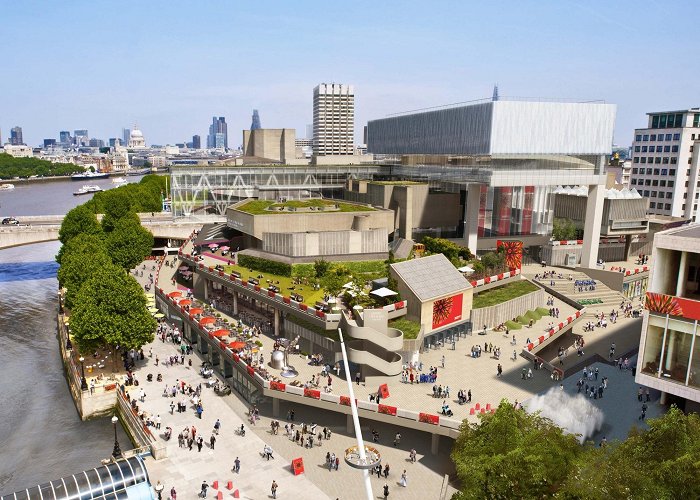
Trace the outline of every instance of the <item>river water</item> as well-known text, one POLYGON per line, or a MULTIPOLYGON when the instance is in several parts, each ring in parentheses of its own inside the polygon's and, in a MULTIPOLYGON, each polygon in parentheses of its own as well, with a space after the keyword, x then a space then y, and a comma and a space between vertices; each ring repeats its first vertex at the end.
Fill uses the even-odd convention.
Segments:
MULTIPOLYGON (((104 418, 82 423, 72 399, 65 379, 56 336, 57 288, 55 255, 59 248, 58 241, 0 250, 0 402, 0 496, 37 484, 98 466, 101 459, 111 456, 114 436, 110 419, 104 418)), ((16 190, 0 192, 0 216, 46 215, 63 214, 92 196, 73 196, 72 192, 82 186, 81 182, 58 181, 43 183, 15 184, 16 190)), ((130 448, 128 438, 119 427, 119 440, 123 450, 130 448)), ((89 182, 106 188, 113 187, 110 179, 89 182)), ((138 178, 130 177, 129 182, 136 182, 138 178)))

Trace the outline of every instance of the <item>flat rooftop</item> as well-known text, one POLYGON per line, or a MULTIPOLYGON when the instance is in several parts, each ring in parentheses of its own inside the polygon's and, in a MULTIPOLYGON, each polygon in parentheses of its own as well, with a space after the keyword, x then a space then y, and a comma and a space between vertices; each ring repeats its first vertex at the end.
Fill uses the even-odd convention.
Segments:
POLYGON ((311 199, 309 200, 292 200, 284 202, 279 202, 267 200, 252 200, 235 207, 235 209, 252 215, 278 215, 308 213, 330 213, 367 212, 377 210, 370 206, 333 200, 319 199, 311 199))

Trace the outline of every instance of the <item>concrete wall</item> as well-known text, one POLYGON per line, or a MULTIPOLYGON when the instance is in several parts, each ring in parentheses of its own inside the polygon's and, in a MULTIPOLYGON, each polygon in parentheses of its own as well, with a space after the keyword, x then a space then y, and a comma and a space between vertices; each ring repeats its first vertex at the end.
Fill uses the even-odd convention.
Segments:
POLYGON ((247 130, 243 130, 243 150, 245 156, 253 156, 277 161, 285 163, 287 159, 292 160, 296 159, 295 142, 295 129, 258 129, 253 131, 247 130))
MULTIPOLYGON (((422 303, 413 295, 408 299, 409 309, 409 316, 411 311, 410 308, 412 301, 420 305, 420 319, 416 318, 416 320, 420 322, 423 327, 425 335, 429 334, 434 330, 432 325, 433 307, 435 301, 448 297, 454 296, 459 294, 447 294, 427 302, 422 303)), ((469 319, 472 312, 473 294, 473 289, 469 289, 461 293, 462 295, 462 311, 461 318, 455 321, 455 323, 469 319)), ((443 328, 450 325, 444 325, 439 328, 443 328)), ((402 297, 406 297, 403 293, 402 291, 402 297)))
MULTIPOLYGON (((566 267, 567 265, 567 254, 574 254, 576 257, 576 262, 578 265, 581 261, 582 249, 582 245, 567 245, 555 246, 547 245, 542 247, 541 252, 541 259, 548 263, 548 265, 566 267)), ((606 262, 615 262, 625 260, 625 243, 601 243, 598 250, 598 258, 606 262)))
POLYGON ((547 298, 547 294, 544 290, 540 289, 533 292, 502 303, 494 306, 475 309, 471 310, 471 319, 475 329, 481 329, 485 324, 489 327, 495 327, 524 313, 530 310, 545 306, 547 298))
POLYGON ((307 233, 263 233, 262 251, 293 257, 341 255, 350 254, 384 253, 388 251, 388 235, 386 229, 380 228, 362 231, 331 231, 307 233))

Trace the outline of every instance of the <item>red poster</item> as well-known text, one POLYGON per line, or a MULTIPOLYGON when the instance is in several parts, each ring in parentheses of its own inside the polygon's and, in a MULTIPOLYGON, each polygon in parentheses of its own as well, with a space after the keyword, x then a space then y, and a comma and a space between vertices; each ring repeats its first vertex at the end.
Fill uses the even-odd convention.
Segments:
POLYGON ((292 460, 292 468, 294 475, 298 475, 304 472, 304 468, 303 459, 302 457, 292 460))
POLYGON ((452 323, 462 319, 462 293, 453 296, 437 300, 433 304, 432 328, 435 329, 452 323))
POLYGON ((645 306, 649 311, 664 314, 668 314, 672 316, 679 316, 688 319, 700 320, 700 301, 688 299, 657 293, 647 292, 645 306))
POLYGON ((505 254, 505 260, 506 264, 510 270, 521 269, 522 267, 523 242, 515 240, 511 241, 507 241, 497 240, 497 249, 503 247, 505 254))

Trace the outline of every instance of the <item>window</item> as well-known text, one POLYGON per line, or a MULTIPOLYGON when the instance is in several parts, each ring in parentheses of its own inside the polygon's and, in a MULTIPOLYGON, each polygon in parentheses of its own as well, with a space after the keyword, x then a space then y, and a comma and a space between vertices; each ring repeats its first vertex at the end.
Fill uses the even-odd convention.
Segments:
POLYGON ((651 184, 651 180, 649 179, 647 179, 644 181, 646 186, 650 186, 651 184))
POLYGON ((672 194, 671 192, 667 192, 666 195, 666 199, 670 199, 672 198, 672 194))
POLYGON ((645 197, 649 197, 649 190, 644 190, 643 192, 643 196, 645 197))
POLYGON ((655 179, 653 180, 652 181, 652 186, 657 186, 659 185, 659 181, 655 179))
POLYGON ((652 128, 658 128, 659 124, 659 115, 656 115, 652 116, 652 128))
POLYGON ((663 147, 663 152, 667 153, 670 152, 671 152, 671 147, 668 145, 667 145, 663 147))
POLYGON ((640 152, 640 148, 641 150, 640 146, 635 146, 634 151, 636 152, 640 152))
POLYGON ((667 184, 669 188, 670 187, 674 187, 675 182, 673 180, 669 180, 667 184))
POLYGON ((663 157, 662 165, 663 164, 669 164, 669 157, 663 157))
MULTIPOLYGON (((675 153, 679 151, 679 146, 677 145, 673 145, 671 148, 671 152, 673 152, 675 153)), ((692 149, 692 146, 691 147, 692 149)))
POLYGON ((656 203, 654 202, 650 202, 650 205, 649 203, 650 208, 654 209, 656 207, 656 203))
POLYGON ((686 206, 684 203, 682 206, 682 210, 684 211, 686 207, 686 206))
POLYGON ((675 141, 680 140, 680 133, 677 133, 673 134, 673 140, 675 141))
POLYGON ((660 115, 659 124, 659 128, 666 128, 667 124, 667 115, 660 115))
POLYGON ((665 187, 666 185, 666 180, 661 180, 660 179, 659 184, 661 187, 665 187))
POLYGON ((687 192, 683 194, 683 199, 687 199, 688 192, 687 194, 687 192))
MULTIPOLYGON (((632 173, 634 174, 638 174, 638 167, 637 169, 636 167, 632 169, 632 173)), ((638 158, 635 158, 635 164, 637 159, 638 158)))
POLYGON ((634 157, 633 159, 633 163, 638 164, 639 162, 639 157, 634 157))
POLYGON ((637 179, 632 179, 631 181, 631 185, 636 185, 637 183, 637 179))
POLYGON ((656 148, 656 152, 659 153, 663 152, 663 147, 661 146, 657 146, 656 148))
POLYGON ((689 149, 689 152, 692 153, 694 149, 694 147, 692 144, 689 149))
POLYGON ((661 168, 661 175, 666 176, 667 174, 667 169, 663 168, 662 170, 661 168))
POLYGON ((665 139, 667 141, 671 141, 672 139, 672 134, 666 134, 665 139))
MULTIPOLYGON (((671 176, 675 176, 676 174, 676 170, 674 169, 670 169, 669 174, 671 176)), ((674 162, 672 161, 672 163, 676 163, 674 162)))
POLYGON ((652 170, 651 168, 647 168, 646 170, 646 174, 648 175, 652 175, 652 170))
POLYGON ((648 134, 644 134, 642 140, 645 142, 649 141, 649 136, 648 134))
POLYGON ((641 157, 641 163, 644 164, 646 163, 647 158, 645 157, 641 157))
POLYGON ((642 136, 641 134, 637 134, 635 137, 635 141, 640 142, 638 141, 642 141, 642 136))
POLYGON ((658 168, 654 168, 656 169, 653 169, 653 175, 658 175, 660 174, 660 170, 658 168))
POLYGON ((655 157, 654 162, 656 164, 660 164, 661 162, 661 157, 655 157))
POLYGON ((700 113, 695 113, 693 117, 693 127, 699 127, 700 125, 700 113))
MULTIPOLYGON (((656 141, 656 134, 651 134, 650 137, 650 141, 656 141)), ((660 136, 662 139, 663 135, 663 134, 661 134, 660 136)))
POLYGON ((647 148, 648 150, 647 146, 643 146, 641 149, 642 152, 647 152, 647 148))
POLYGON ((665 205, 665 210, 671 210, 671 204, 667 203, 665 205))
POLYGON ((657 196, 657 191, 651 191, 651 196, 652 198, 656 198, 657 196))

